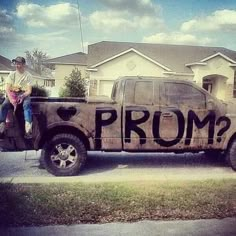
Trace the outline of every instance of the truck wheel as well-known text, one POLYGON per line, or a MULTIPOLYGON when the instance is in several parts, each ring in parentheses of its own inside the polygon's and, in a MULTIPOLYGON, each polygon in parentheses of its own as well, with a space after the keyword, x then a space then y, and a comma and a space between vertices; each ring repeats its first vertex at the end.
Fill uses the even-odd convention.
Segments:
POLYGON ((44 161, 45 168, 51 173, 56 176, 70 176, 77 175, 85 163, 87 155, 86 149, 84 145, 79 138, 73 135, 69 134, 59 134, 55 136, 43 147, 42 154, 44 161))
POLYGON ((234 140, 231 145, 228 151, 227 150, 226 160, 227 162, 235 172, 236 170, 236 140, 234 140))

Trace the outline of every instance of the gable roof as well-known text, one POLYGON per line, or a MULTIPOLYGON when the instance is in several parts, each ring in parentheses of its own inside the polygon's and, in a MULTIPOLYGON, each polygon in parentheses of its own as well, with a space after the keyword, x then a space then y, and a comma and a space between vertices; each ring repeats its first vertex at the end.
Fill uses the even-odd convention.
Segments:
POLYGON ((185 66, 187 64, 199 62, 204 59, 212 56, 219 52, 234 61, 236 61, 236 52, 225 48, 219 47, 190 46, 186 45, 155 44, 143 43, 121 42, 102 41, 88 46, 88 65, 91 69, 95 65, 103 61, 110 60, 108 59, 114 57, 118 54, 127 51, 132 48, 137 51, 149 58, 168 68, 173 71, 187 73, 192 72, 191 69, 185 66))
POLYGON ((14 67, 12 65, 11 59, 10 61, 9 59, 4 57, 0 55, 0 71, 13 71, 14 69, 14 67))
POLYGON ((63 64, 80 65, 87 65, 87 54, 86 54, 82 52, 72 53, 74 54, 65 55, 63 56, 50 59, 44 61, 45 64, 63 64))
POLYGON ((236 63, 236 61, 229 57, 225 55, 220 52, 219 52, 215 54, 201 60, 201 62, 205 62, 215 57, 220 56, 232 63, 236 63))
POLYGON ((148 60, 159 66, 168 71, 172 71, 169 68, 163 65, 162 65, 156 61, 155 61, 152 59, 143 54, 136 50, 132 48, 129 49, 114 56, 98 63, 99 64, 92 65, 91 68, 94 68, 105 63, 114 59, 120 56, 130 52, 134 52, 142 57, 143 57, 148 60))

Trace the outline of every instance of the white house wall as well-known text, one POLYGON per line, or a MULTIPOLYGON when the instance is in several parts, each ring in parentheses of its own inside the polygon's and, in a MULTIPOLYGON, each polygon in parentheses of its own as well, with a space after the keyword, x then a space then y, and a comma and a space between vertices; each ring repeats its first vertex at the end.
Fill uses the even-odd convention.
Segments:
MULTIPOLYGON (((119 77, 122 76, 138 76, 136 75, 145 76, 152 76, 165 77, 169 77, 169 75, 166 75, 162 73, 166 71, 163 68, 146 59, 139 55, 134 52, 130 52, 126 54, 125 54, 105 63, 97 67, 98 71, 96 72, 91 71, 90 74, 90 79, 91 81, 95 80, 98 81, 97 87, 97 91, 99 95, 103 95, 104 94, 99 94, 99 87, 100 81, 105 81, 103 80, 109 81, 109 80, 113 81, 119 77)), ((111 91, 107 91, 108 95, 111 91)))
POLYGON ((225 77, 228 78, 226 82, 228 83, 226 84, 233 84, 234 82, 234 70, 231 66, 230 68, 231 63, 225 59, 220 56, 218 56, 206 61, 207 65, 201 66, 203 65, 198 66, 200 65, 192 66, 191 69, 192 69, 194 73, 194 77, 193 80, 196 81, 197 84, 202 85, 202 78, 208 75, 220 75, 225 77))

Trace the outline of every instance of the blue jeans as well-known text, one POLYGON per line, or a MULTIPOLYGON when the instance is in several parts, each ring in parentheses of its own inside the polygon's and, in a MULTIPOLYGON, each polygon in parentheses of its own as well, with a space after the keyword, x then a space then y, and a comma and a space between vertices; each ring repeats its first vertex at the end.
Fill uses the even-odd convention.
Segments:
MULTIPOLYGON (((31 101, 30 97, 25 97, 23 101, 23 102, 24 120, 30 123, 32 123, 32 114, 31 105, 31 101)), ((8 111, 12 106, 12 104, 10 102, 8 97, 6 97, 4 101, 0 106, 0 123, 6 121, 6 116, 7 118, 8 111)))

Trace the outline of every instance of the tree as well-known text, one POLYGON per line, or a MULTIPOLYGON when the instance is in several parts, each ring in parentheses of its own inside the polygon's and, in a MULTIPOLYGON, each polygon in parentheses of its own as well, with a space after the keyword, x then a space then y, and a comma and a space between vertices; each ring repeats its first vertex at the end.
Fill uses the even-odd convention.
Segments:
POLYGON ((37 73, 40 75, 47 76, 51 74, 51 69, 53 69, 50 65, 42 63, 46 60, 49 59, 49 56, 47 55, 48 54, 37 49, 32 50, 34 51, 25 51, 26 57, 26 59, 27 65, 37 73))
POLYGON ((72 70, 71 74, 67 77, 65 77, 66 82, 65 83, 65 88, 61 90, 59 96, 62 97, 85 97, 87 89, 86 90, 87 82, 84 78, 81 77, 81 73, 76 66, 75 69, 72 70))

